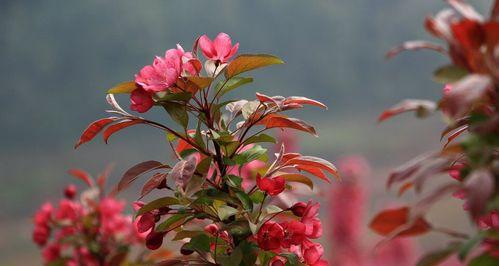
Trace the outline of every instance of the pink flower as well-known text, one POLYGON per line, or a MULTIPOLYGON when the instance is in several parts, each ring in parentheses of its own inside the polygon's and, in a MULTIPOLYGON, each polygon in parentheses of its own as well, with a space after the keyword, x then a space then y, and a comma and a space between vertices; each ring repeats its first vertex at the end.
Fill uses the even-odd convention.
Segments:
POLYGON ((47 202, 46 204, 45 202, 37 212, 34 217, 34 221, 35 225, 40 226, 48 226, 48 224, 51 218, 52 213, 54 209, 51 203, 47 202))
POLYGON ((484 216, 479 219, 478 224, 480 228, 486 230, 491 229, 498 230, 499 228, 499 211, 491 211, 491 212, 484 216))
POLYGON ((305 235, 310 238, 314 239, 319 238, 322 234, 322 226, 321 222, 318 218, 318 212, 321 204, 317 203, 313 204, 312 201, 309 201, 307 206, 304 211, 302 218, 301 217, 301 222, 305 224, 305 235))
POLYGON ((199 39, 199 45, 204 56, 209 59, 214 61, 218 61, 221 63, 226 63, 237 51, 240 43, 236 43, 233 47, 232 42, 230 36, 225 33, 219 33, 213 41, 205 35, 201 36, 199 39))
POLYGON ((260 190, 265 192, 271 196, 275 196, 279 194, 284 190, 285 186, 285 179, 279 176, 271 178, 267 177, 263 178, 261 178, 259 174, 257 177, 257 185, 260 190))
POLYGON ((139 73, 135 75, 135 82, 142 87, 145 91, 154 93, 164 91, 174 86, 178 78, 185 75, 197 75, 201 68, 200 62, 192 56, 190 52, 186 53, 179 44, 176 49, 170 49, 166 51, 164 57, 157 56, 154 60, 152 65, 148 65, 142 68, 139 73))
POLYGON ((283 266, 287 263, 287 259, 284 257, 280 256, 276 256, 274 257, 273 257, 269 263, 269 266, 283 266))
POLYGON ((281 225, 273 221, 269 221, 262 225, 258 232, 257 237, 257 242, 260 248, 267 251, 270 250, 276 250, 280 248, 282 241, 284 237, 284 231, 281 225))
POLYGON ((77 221, 80 217, 82 214, 82 207, 81 205, 77 203, 67 199, 62 199, 59 204, 59 208, 57 211, 55 216, 57 220, 69 220, 73 222, 77 221))
POLYGON ((42 255, 45 263, 49 263, 56 260, 60 257, 61 247, 57 244, 51 244, 44 248, 42 252, 42 255))
POLYGON ((305 239, 305 234, 306 228, 305 224, 295 220, 293 220, 289 222, 284 222, 280 224, 282 227, 284 231, 284 237, 282 242, 282 246, 286 248, 288 248, 292 245, 298 245, 302 243, 305 239))
POLYGON ((32 238, 34 242, 40 246, 44 246, 47 242, 50 235, 50 228, 46 226, 35 226, 35 227, 32 234, 32 238))
POLYGON ((130 109, 137 112, 142 113, 146 112, 151 108, 153 107, 154 103, 154 102, 151 95, 143 89, 139 88, 140 89, 136 89, 132 92, 130 97, 131 103, 130 109))
POLYGON ((321 259, 324 253, 324 249, 321 244, 312 242, 306 239, 300 246, 294 245, 290 247, 290 251, 297 255, 300 260, 304 263, 308 265, 327 265, 327 262, 321 259))

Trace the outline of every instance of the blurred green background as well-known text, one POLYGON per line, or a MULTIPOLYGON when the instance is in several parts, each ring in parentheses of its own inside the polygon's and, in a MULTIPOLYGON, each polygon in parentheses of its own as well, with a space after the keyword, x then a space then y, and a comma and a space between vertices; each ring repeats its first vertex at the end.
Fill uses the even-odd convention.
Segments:
MULTIPOLYGON (((124 170, 136 163, 147 159, 166 160, 171 155, 160 131, 138 127, 126 130, 113 137, 109 145, 104 145, 100 139, 75 151, 72 146, 88 123, 104 115, 106 89, 122 81, 130 80, 140 68, 179 42, 188 50, 197 36, 205 33, 212 37, 223 30, 240 43, 240 53, 272 53, 284 59, 287 64, 255 72, 255 83, 229 96, 253 98, 256 91, 272 95, 302 95, 321 100, 331 107, 326 111, 310 108, 301 116, 317 126, 321 138, 317 139, 303 135, 301 145, 305 153, 312 153, 331 160, 347 154, 361 154, 369 159, 375 170, 367 185, 373 187, 369 209, 377 209, 396 198, 396 193, 385 193, 384 184, 389 169, 426 150, 439 147, 438 131, 444 126, 438 116, 420 122, 408 115, 380 125, 376 125, 376 117, 385 108, 406 97, 436 99, 441 92, 441 85, 431 82, 432 69, 447 62, 445 58, 429 52, 407 53, 391 61, 384 60, 384 53, 393 46, 409 39, 429 39, 422 27, 424 16, 435 13, 445 5, 441 0, 257 0, 245 1, 213 0, 209 1, 165 0, 145 1, 127 0, 101 1, 97 0, 75 1, 17 1, 1 0, 0 5, 0 122, 0 237, 0 265, 37 265, 39 256, 30 240, 31 214, 45 199, 57 199, 62 188, 72 180, 66 173, 67 169, 77 167, 96 174, 110 163, 116 163, 111 182, 116 181, 124 170)), ((459 207, 460 201, 450 200, 441 206, 432 219, 453 224, 459 229, 466 229, 467 222, 459 207)), ((426 247, 442 245, 443 240, 423 239, 426 247)), ((165 119, 160 112, 151 112, 146 115, 157 120, 165 119)), ((136 199, 136 189, 123 197, 130 201, 136 199)), ((483 10, 491 1, 474 1, 483 10)))

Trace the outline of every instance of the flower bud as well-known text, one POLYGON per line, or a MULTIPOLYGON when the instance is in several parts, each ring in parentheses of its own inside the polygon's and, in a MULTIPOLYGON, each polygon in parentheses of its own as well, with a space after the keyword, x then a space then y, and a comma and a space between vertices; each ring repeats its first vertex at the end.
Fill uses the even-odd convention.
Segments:
POLYGON ((73 199, 75 196, 77 192, 76 186, 72 184, 69 185, 65 187, 64 192, 65 197, 69 199, 73 199))
POLYGON ((299 217, 302 217, 306 208, 307 204, 303 202, 297 202, 290 208, 293 214, 299 217))

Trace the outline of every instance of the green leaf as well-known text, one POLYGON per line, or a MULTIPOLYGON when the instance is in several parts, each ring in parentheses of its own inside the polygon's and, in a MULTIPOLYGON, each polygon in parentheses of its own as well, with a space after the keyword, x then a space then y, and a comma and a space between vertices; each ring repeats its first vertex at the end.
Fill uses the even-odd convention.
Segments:
POLYGON ((227 155, 231 155, 236 152, 236 151, 240 145, 238 144, 241 144, 237 141, 233 141, 224 145, 225 150, 227 155))
POLYGON ((198 251, 205 252, 210 252, 210 238, 205 234, 200 234, 192 238, 190 242, 193 249, 198 251))
POLYGON ((198 235, 203 234, 205 234, 201 231, 195 231, 181 230, 183 231, 179 231, 172 240, 176 241, 177 240, 181 240, 187 238, 192 238, 198 235))
POLYGON ((237 154, 233 157, 233 161, 237 164, 239 165, 243 165, 244 164, 260 158, 261 157, 266 154, 267 151, 268 150, 259 145, 256 145, 252 147, 252 148, 238 154, 237 154))
POLYGON ((448 83, 453 83, 459 80, 465 76, 469 73, 464 69, 460 67, 453 65, 447 65, 437 69, 434 73, 433 80, 436 82, 445 84, 448 83))
POLYGON ((250 196, 250 198, 254 203, 259 204, 263 202, 265 196, 263 192, 259 191, 257 191, 253 192, 250 196))
POLYGON ((226 81, 225 86, 223 81, 217 84, 216 91, 220 91, 219 93, 219 97, 220 97, 232 90, 233 90, 245 84, 253 82, 253 78, 249 77, 233 77, 226 81))
POLYGON ((235 188, 241 188, 242 181, 243 181, 241 177, 234 175, 228 175, 227 178, 227 184, 232 187, 235 188))
POLYGON ((205 175, 209 170, 211 164, 212 158, 210 157, 206 157, 205 159, 201 160, 201 162, 197 165, 196 172, 201 173, 199 174, 205 175))
POLYGON ((129 82, 124 82, 117 85, 107 91, 108 94, 125 94, 130 93, 134 90, 137 89, 137 86, 134 81, 127 81, 129 82))
POLYGON ((417 262, 416 266, 435 266, 446 260, 449 256, 456 252, 460 247, 462 243, 454 243, 450 245, 449 246, 449 247, 442 250, 439 250, 431 252, 426 254, 417 262))
POLYGON ((458 253, 458 258, 462 261, 464 261, 467 256, 473 248, 483 240, 486 234, 486 231, 481 231, 483 232, 480 232, 474 236, 472 238, 462 245, 458 253))
POLYGON ((266 208, 266 210, 267 214, 271 214, 278 213, 283 211, 280 207, 273 205, 268 205, 266 208))
POLYGON ((234 208, 226 205, 221 205, 223 206, 219 206, 217 210, 218 216, 220 219, 220 220, 224 221, 225 220, 231 216, 237 214, 237 209, 234 208))
POLYGON ((167 93, 161 97, 158 98, 158 102, 161 104, 168 104, 172 101, 177 101, 184 102, 189 100, 192 98, 192 94, 189 92, 180 92, 176 93, 167 93))
POLYGON ((241 202, 244 209, 250 211, 250 213, 253 209, 253 204, 249 196, 245 193, 240 191, 241 192, 236 192, 236 195, 241 202))
POLYGON ((139 209, 136 215, 138 216, 150 211, 164 207, 175 205, 179 204, 179 203, 178 199, 171 197, 163 197, 150 202, 139 209))
POLYGON ((263 133, 261 134, 252 136, 245 140, 244 143, 246 145, 254 143, 268 142, 269 143, 276 143, 276 141, 273 137, 263 133))
POLYGON ((185 195, 189 197, 201 189, 203 185, 206 180, 206 177, 204 176, 197 175, 193 175, 188 182, 185 189, 185 195))
POLYGON ((186 214, 178 213, 180 214, 175 214, 171 216, 165 221, 160 224, 156 227, 155 231, 160 232, 164 232, 172 229, 171 227, 178 224, 179 223, 183 222, 189 218, 192 219, 192 215, 191 217, 190 214, 186 214))
POLYGON ((217 261, 220 265, 229 266, 240 266, 243 258, 243 252, 240 247, 236 247, 233 251, 229 256, 221 256, 217 257, 217 261))
POLYGON ((189 119, 188 114, 186 110, 186 106, 183 104, 173 102, 169 102, 162 105, 169 114, 174 121, 180 124, 183 128, 187 128, 189 119))
POLYGON ((260 54, 247 54, 245 55, 240 55, 236 57, 233 61, 229 63, 225 70, 225 75, 227 79, 228 79, 237 75, 244 72, 259 68, 266 66, 277 64, 281 64, 285 63, 278 57, 272 55, 260 54))
POLYGON ((204 150, 205 144, 202 136, 200 126, 201 128, 201 122, 199 119, 196 131, 194 137, 195 142, 198 146, 203 148, 204 150))
POLYGON ((471 266, 495 266, 499 265, 499 258, 492 256, 486 253, 472 259, 468 265, 471 266))

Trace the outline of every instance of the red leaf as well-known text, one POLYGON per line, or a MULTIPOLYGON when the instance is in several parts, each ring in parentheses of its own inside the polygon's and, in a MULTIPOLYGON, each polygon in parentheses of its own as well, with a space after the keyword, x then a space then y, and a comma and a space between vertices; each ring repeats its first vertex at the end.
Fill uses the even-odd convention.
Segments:
POLYGON ((466 126, 463 126, 454 131, 447 139, 447 141, 444 146, 444 148, 448 146, 453 140, 459 136, 468 129, 468 125, 464 125, 466 126))
POLYGON ((454 10, 450 9, 444 9, 438 13, 435 17, 426 17, 424 25, 428 32, 437 37, 445 40, 450 43, 452 43, 454 39, 451 32, 450 28, 450 24, 455 20, 457 15, 454 10))
POLYGON ((303 165, 298 165, 296 168, 299 170, 305 171, 318 177, 328 182, 329 182, 329 180, 322 170, 319 168, 311 166, 303 165))
POLYGON ((284 102, 285 105, 290 104, 305 104, 317 106, 322 108, 327 109, 327 106, 324 104, 318 101, 304 97, 292 96, 293 97, 288 97, 284 102))
POLYGON ((405 112, 412 111, 416 111, 418 116, 421 117, 427 116, 428 114, 432 112, 436 109, 436 105, 434 102, 426 100, 417 100, 409 99, 405 100, 383 112, 378 118, 378 122, 381 122, 391 117, 405 112))
MULTIPOLYGON (((337 178, 339 178, 339 174, 335 166, 331 163, 323 159, 317 157, 309 156, 301 156, 289 160, 284 164, 287 165, 297 165, 297 167, 304 167, 308 169, 310 169, 310 167, 318 167, 316 168, 322 169, 328 172, 337 178)), ((319 175, 315 175, 317 176, 322 179, 323 179, 320 174, 319 175)), ((329 183, 329 179, 326 178, 325 180, 329 183)))
POLYGON ((168 166, 156 161, 148 161, 142 162, 132 167, 128 170, 125 172, 117 186, 117 190, 118 192, 124 189, 130 185, 133 182, 141 175, 149 171, 156 169, 164 168, 168 168, 168 166))
POLYGON ((285 116, 276 114, 271 114, 266 117, 259 122, 258 124, 262 124, 267 128, 290 128, 302 131, 307 132, 315 136, 318 136, 314 128, 303 121, 295 118, 289 118, 285 116))
POLYGON ((92 187, 94 182, 93 181, 92 177, 86 172, 80 169, 71 169, 67 172, 71 175, 82 180, 90 187, 92 187))
POLYGON ((111 135, 123 129, 137 124, 144 123, 144 121, 143 120, 135 119, 133 120, 129 120, 125 121, 112 125, 106 129, 103 133, 103 137, 106 144, 108 143, 108 140, 111 135))
POLYGON ((414 50, 427 49, 439 52, 446 55, 447 54, 446 50, 442 46, 434 44, 429 42, 423 41, 408 41, 399 46, 392 48, 385 56, 389 59, 399 54, 400 52, 410 50, 414 50))
POLYGON ((405 226, 408 226, 408 228, 401 231, 395 236, 414 236, 422 234, 428 232, 431 228, 430 224, 423 218, 419 218, 412 223, 412 225, 407 223, 410 223, 409 214, 409 207, 401 207, 403 208, 385 210, 377 214, 373 219, 370 224, 370 228, 377 233, 384 236, 387 236, 399 230, 405 226))
POLYGON ((167 173, 155 173, 145 184, 142 189, 141 194, 141 198, 145 196, 160 185, 162 181, 166 179, 167 175, 167 173))
POLYGON ((119 118, 115 117, 110 117, 106 118, 100 119, 91 123, 84 131, 80 137, 79 141, 78 141, 74 147, 75 149, 79 147, 81 145, 92 140, 101 130, 109 124, 117 120, 119 118))

